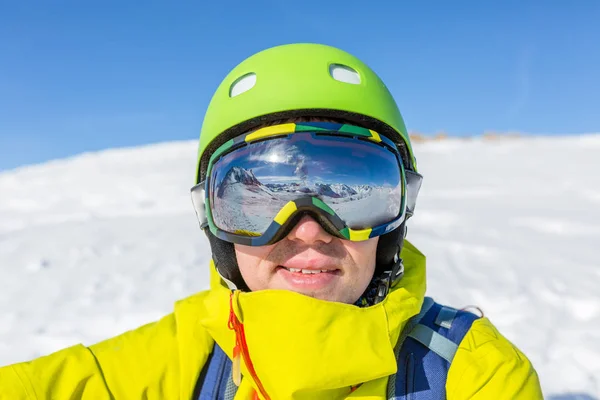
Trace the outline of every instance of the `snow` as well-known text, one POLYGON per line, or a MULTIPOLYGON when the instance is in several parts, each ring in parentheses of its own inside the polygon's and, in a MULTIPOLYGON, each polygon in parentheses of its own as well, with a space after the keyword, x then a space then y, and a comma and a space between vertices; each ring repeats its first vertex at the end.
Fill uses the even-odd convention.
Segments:
MULTIPOLYGON (((478 305, 497 327, 531 359, 539 373, 546 399, 593 399, 600 396, 600 276, 598 244, 600 240, 600 135, 561 137, 527 137, 490 140, 478 139, 454 139, 416 143, 415 148, 424 181, 408 236, 428 257, 428 295, 455 307, 478 305)), ((209 246, 198 226, 188 192, 194 178, 196 143, 189 141, 93 153, 0 173, 0 365, 27 360, 79 342, 90 344, 157 319, 171 311, 174 301, 208 287, 209 246)))

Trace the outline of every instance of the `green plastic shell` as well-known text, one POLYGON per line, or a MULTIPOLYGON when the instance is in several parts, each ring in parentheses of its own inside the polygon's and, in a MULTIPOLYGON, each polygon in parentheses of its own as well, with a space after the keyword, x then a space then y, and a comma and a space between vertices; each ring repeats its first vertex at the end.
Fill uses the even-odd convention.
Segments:
POLYGON ((271 48, 252 55, 237 66, 227 75, 215 92, 205 114, 200 136, 198 155, 198 170, 197 183, 199 179, 201 160, 210 156, 206 151, 210 144, 223 133, 249 120, 260 121, 259 117, 288 112, 294 110, 332 110, 333 117, 336 111, 345 112, 367 116, 386 124, 404 141, 409 154, 411 169, 416 170, 416 164, 409 137, 401 114, 393 97, 381 79, 363 62, 349 53, 330 46, 318 44, 290 44, 271 48), (360 83, 356 84, 344 82, 334 79, 330 73, 332 63, 351 68, 359 74, 360 83), (248 90, 235 96, 230 96, 232 85, 247 74, 256 74, 256 83, 248 90))

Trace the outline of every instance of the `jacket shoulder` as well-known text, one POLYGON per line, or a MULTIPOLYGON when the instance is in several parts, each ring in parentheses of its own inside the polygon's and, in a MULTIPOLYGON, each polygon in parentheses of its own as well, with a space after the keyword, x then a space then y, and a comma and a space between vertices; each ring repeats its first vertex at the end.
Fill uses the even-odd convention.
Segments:
POLYGON ((175 394, 179 391, 177 376, 179 349, 177 338, 176 320, 174 314, 169 314, 156 322, 150 323, 90 346, 90 350, 96 360, 108 387, 115 398, 144 398, 144 394, 149 398, 161 398, 160 394, 175 394))
POLYGON ((202 315, 197 304, 202 301, 202 295, 198 294, 176 302, 174 312, 164 317, 160 321, 146 325, 90 347, 103 371, 107 383, 116 398, 121 398, 114 393, 123 393, 123 398, 191 398, 197 378, 213 347, 212 338, 199 322, 202 315))
POLYGON ((108 397, 108 389, 100 371, 90 350, 82 345, 78 344, 45 356, 0 368, 0 400, 44 399, 57 398, 71 398, 83 400, 108 397))
POLYGON ((212 340, 206 331, 197 323, 199 317, 192 298, 176 303, 175 311, 156 321, 87 347, 79 344, 33 360, 0 368, 0 400, 40 399, 51 398, 93 399, 104 398, 145 398, 149 399, 172 398, 191 398, 198 375, 212 349, 212 340))
POLYGON ((499 332, 489 319, 484 317, 475 320, 460 344, 449 371, 446 386, 449 400, 468 399, 543 399, 538 376, 531 362, 519 349, 503 336, 499 332))

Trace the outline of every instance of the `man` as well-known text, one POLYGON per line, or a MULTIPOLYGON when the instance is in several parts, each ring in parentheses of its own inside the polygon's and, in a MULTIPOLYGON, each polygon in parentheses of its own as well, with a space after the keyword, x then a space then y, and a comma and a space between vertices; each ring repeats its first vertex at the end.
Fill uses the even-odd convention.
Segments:
POLYGON ((413 215, 421 180, 407 132, 395 101, 379 77, 360 60, 336 48, 312 44, 277 46, 254 55, 233 69, 218 88, 208 108, 200 136, 196 183, 191 196, 202 228, 207 235, 213 252, 211 288, 176 304, 174 313, 159 321, 89 347, 78 345, 42 358, 0 369, 0 399, 33 399, 340 399, 542 399, 538 376, 527 358, 495 329, 488 319, 434 303, 425 294, 425 257, 406 239, 406 221, 413 215))

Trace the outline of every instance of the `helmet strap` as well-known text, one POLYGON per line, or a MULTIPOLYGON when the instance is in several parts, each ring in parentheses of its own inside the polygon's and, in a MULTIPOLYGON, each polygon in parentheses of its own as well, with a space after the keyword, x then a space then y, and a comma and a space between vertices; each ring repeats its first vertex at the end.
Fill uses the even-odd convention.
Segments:
POLYGON ((394 264, 391 269, 385 271, 377 278, 377 293, 373 301, 373 304, 376 304, 384 300, 388 294, 391 287, 392 287, 403 277, 404 273, 404 268, 403 261, 398 255, 394 264))
POLYGON ((400 281, 404 274, 404 266, 403 261, 400 257, 407 231, 405 222, 393 231, 384 235, 380 236, 377 251, 377 261, 374 279, 377 284, 377 291, 372 304, 380 303, 388 294, 390 289, 400 281))

